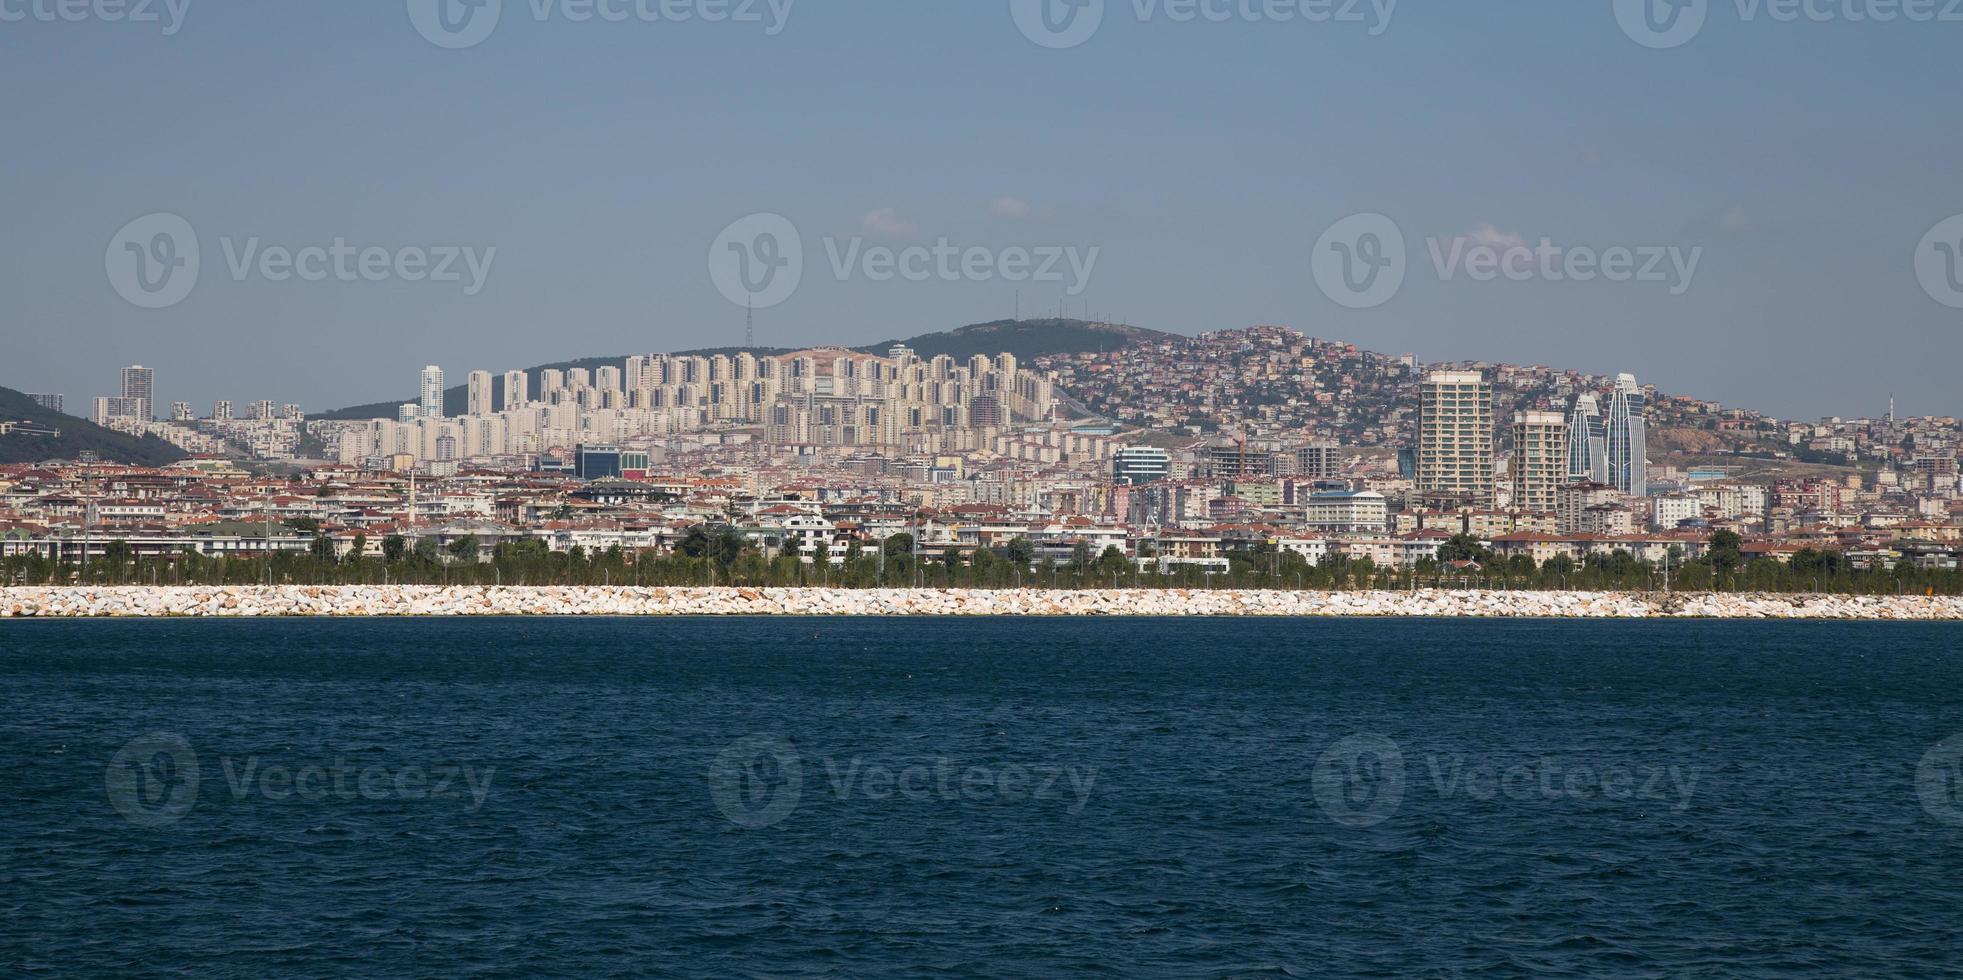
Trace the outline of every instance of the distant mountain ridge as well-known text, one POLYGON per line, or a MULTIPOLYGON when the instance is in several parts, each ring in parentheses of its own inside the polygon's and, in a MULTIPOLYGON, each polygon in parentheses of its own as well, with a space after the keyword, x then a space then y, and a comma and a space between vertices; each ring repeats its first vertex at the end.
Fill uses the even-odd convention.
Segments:
POLYGON ((85 451, 93 451, 104 461, 143 466, 162 466, 185 458, 185 453, 168 443, 152 437, 137 438, 96 425, 88 420, 47 409, 23 392, 0 386, 0 422, 28 422, 59 430, 60 436, 44 436, 15 433, 0 436, 0 464, 31 463, 53 460, 75 460, 85 451))
MULTIPOLYGON (((1002 320, 845 349, 882 356, 895 345, 904 344, 924 359, 944 355, 964 360, 977 354, 995 355, 1007 352, 1024 361, 1048 354, 1110 351, 1176 337, 1172 334, 1125 325, 1052 318, 1033 320, 1002 320)), ((309 416, 318 420, 395 419, 400 405, 417 400, 412 396, 398 400, 354 406, 309 416)), ((538 392, 544 370, 595 369, 602 366, 622 364, 630 354, 607 357, 593 357, 526 368, 530 390, 538 392)), ((467 385, 454 385, 444 391, 444 412, 452 417, 463 414, 468 408, 467 385)), ((734 347, 674 352, 675 356, 733 355, 747 349, 734 347)), ((758 357, 786 354, 803 348, 753 348, 748 351, 758 357)), ((502 406, 502 371, 495 371, 494 399, 502 406)))

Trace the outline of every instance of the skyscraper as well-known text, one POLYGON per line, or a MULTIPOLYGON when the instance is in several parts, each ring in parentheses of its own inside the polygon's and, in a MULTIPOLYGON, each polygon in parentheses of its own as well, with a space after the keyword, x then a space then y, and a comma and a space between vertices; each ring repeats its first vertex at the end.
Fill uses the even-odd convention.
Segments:
POLYGON ((1587 482, 1604 484, 1608 483, 1605 420, 1595 395, 1576 395, 1568 420, 1566 435, 1567 443, 1566 478, 1568 482, 1587 482))
POLYGON ((1514 487, 1514 506, 1530 511, 1551 512, 1555 510, 1558 489, 1567 479, 1567 421, 1559 412, 1530 411, 1516 414, 1513 421, 1514 449, 1512 463, 1514 487))
POLYGON ((1647 476, 1645 398, 1633 374, 1620 374, 1611 397, 1606 427, 1608 484, 1629 496, 1642 497, 1647 495, 1647 476))
POLYGON ((1431 373, 1421 387, 1416 488, 1419 492, 1461 496, 1473 506, 1491 506, 1494 498, 1494 386, 1481 372, 1440 371, 1431 373))
POLYGON ((419 410, 421 417, 434 419, 444 417, 443 399, 445 383, 444 369, 436 365, 428 365, 421 372, 419 410))
POLYGON ((494 398, 493 377, 489 371, 471 371, 467 379, 467 405, 466 414, 472 416, 483 416, 492 414, 494 398))
POLYGON ((154 403, 154 370, 137 364, 121 370, 121 396, 125 401, 127 415, 147 421, 153 418, 152 407, 154 403))
POLYGON ((529 402, 529 380, 526 371, 507 371, 504 376, 504 399, 503 408, 508 411, 519 407, 529 402))

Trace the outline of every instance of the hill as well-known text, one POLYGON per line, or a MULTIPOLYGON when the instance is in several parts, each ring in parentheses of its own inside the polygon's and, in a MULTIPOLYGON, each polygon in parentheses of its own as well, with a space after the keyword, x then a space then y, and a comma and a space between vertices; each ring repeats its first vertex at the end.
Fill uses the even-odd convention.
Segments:
POLYGON ((979 354, 992 355, 1008 352, 1025 361, 1038 356, 1063 353, 1100 353, 1166 340, 1176 339, 1174 335, 1126 325, 1096 323, 1071 319, 1046 319, 1038 320, 1005 320, 962 327, 955 330, 925 334, 904 340, 892 340, 855 349, 880 354, 897 344, 903 344, 925 359, 945 354, 960 360, 979 354))
POLYGON ((170 444, 152 437, 137 438, 98 426, 86 420, 47 409, 22 392, 0 386, 0 422, 26 422, 60 431, 60 436, 31 435, 15 432, 0 436, 0 463, 28 463, 60 459, 75 460, 85 451, 94 451, 102 460, 134 465, 161 466, 184 458, 185 454, 170 444))
MULTIPOLYGON (((1170 334, 1129 326, 1064 319, 1008 320, 967 326, 954 330, 924 334, 905 340, 891 340, 849 349, 882 355, 895 344, 904 344, 924 359, 946 354, 960 360, 979 354, 1009 353, 1024 361, 1044 354, 1109 351, 1175 337, 1170 334)), ((394 419, 400 405, 415 400, 414 395, 399 400, 358 405, 309 416, 319 420, 394 419)), ((596 357, 539 365, 526 369, 531 390, 538 391, 545 370, 595 369, 606 365, 621 366, 628 354, 596 357)), ((447 416, 463 415, 468 406, 467 385, 455 385, 445 390, 444 407, 447 416)), ((718 348, 674 352, 679 356, 735 355, 746 348, 718 348)), ((748 350, 759 357, 791 352, 787 349, 761 348, 748 350)), ((497 408, 502 408, 502 373, 493 387, 497 408)))

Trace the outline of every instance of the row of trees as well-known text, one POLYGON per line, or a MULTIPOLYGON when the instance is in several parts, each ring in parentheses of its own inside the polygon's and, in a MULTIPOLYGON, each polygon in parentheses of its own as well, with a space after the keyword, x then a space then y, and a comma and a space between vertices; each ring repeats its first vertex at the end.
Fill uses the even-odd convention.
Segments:
MULTIPOLYGON (((918 587, 1403 589, 1436 587, 1541 590, 1822 592, 1864 594, 1963 594, 1963 573, 1901 566, 1894 569, 1854 569, 1838 551, 1801 551, 1788 562, 1746 558, 1736 534, 1718 532, 1707 554, 1691 560, 1675 550, 1661 562, 1645 562, 1625 551, 1592 555, 1578 562, 1562 555, 1538 564, 1524 554, 1501 558, 1467 535, 1444 543, 1438 557, 1409 568, 1381 567, 1367 560, 1332 556, 1317 564, 1263 544, 1230 554, 1226 571, 1212 572, 1193 566, 1139 567, 1115 546, 1098 554, 1081 542, 1068 560, 1038 559, 1034 542, 1018 538, 1001 549, 950 549, 936 558, 916 556, 912 537, 898 534, 877 547, 852 546, 842 565, 806 563, 789 554, 771 558, 734 529, 697 529, 686 535, 672 552, 552 551, 536 539, 499 545, 485 561, 479 541, 466 537, 441 548, 434 539, 384 538, 380 558, 338 558, 324 537, 308 553, 211 558, 192 551, 166 556, 136 556, 125 542, 112 541, 103 556, 84 565, 27 555, 0 560, 0 581, 18 584, 363 584, 918 587)), ((357 538, 355 555, 365 555, 367 542, 357 538)))

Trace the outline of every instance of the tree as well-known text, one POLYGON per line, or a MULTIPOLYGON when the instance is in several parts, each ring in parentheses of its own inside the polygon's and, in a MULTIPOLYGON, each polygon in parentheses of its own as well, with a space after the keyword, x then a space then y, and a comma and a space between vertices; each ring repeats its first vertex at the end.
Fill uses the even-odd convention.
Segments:
POLYGON ((323 535, 317 535, 312 540, 309 547, 311 557, 317 562, 330 563, 336 560, 334 544, 330 537, 323 535))
POLYGON ((909 533, 897 533, 886 538, 882 546, 883 551, 888 560, 908 557, 912 554, 915 546, 915 537, 909 533))
POLYGON ((1080 539, 1073 548, 1069 566, 1073 572, 1082 572, 1090 567, 1094 559, 1092 548, 1088 541, 1080 539))
POLYGON ((1491 553, 1479 540, 1468 534, 1461 533, 1452 537, 1439 546, 1438 558, 1441 563, 1457 561, 1474 561, 1484 565, 1490 563, 1491 553))
POLYGON ((1009 542, 1006 548, 1007 559, 1012 563, 1025 570, 1029 568, 1035 557, 1036 551, 1035 544, 1025 537, 1017 537, 1009 542))
POLYGON ((399 535, 392 534, 385 537, 382 545, 385 562, 392 564, 400 562, 406 553, 407 549, 406 539, 399 535))
POLYGON ((455 559, 473 564, 477 563, 480 550, 480 544, 478 538, 473 534, 468 534, 450 543, 447 550, 455 559))
POLYGON ((1709 558, 1713 568, 1722 573, 1735 570, 1743 565, 1742 545, 1743 538, 1733 530, 1723 529, 1712 534, 1709 544, 1709 558))

